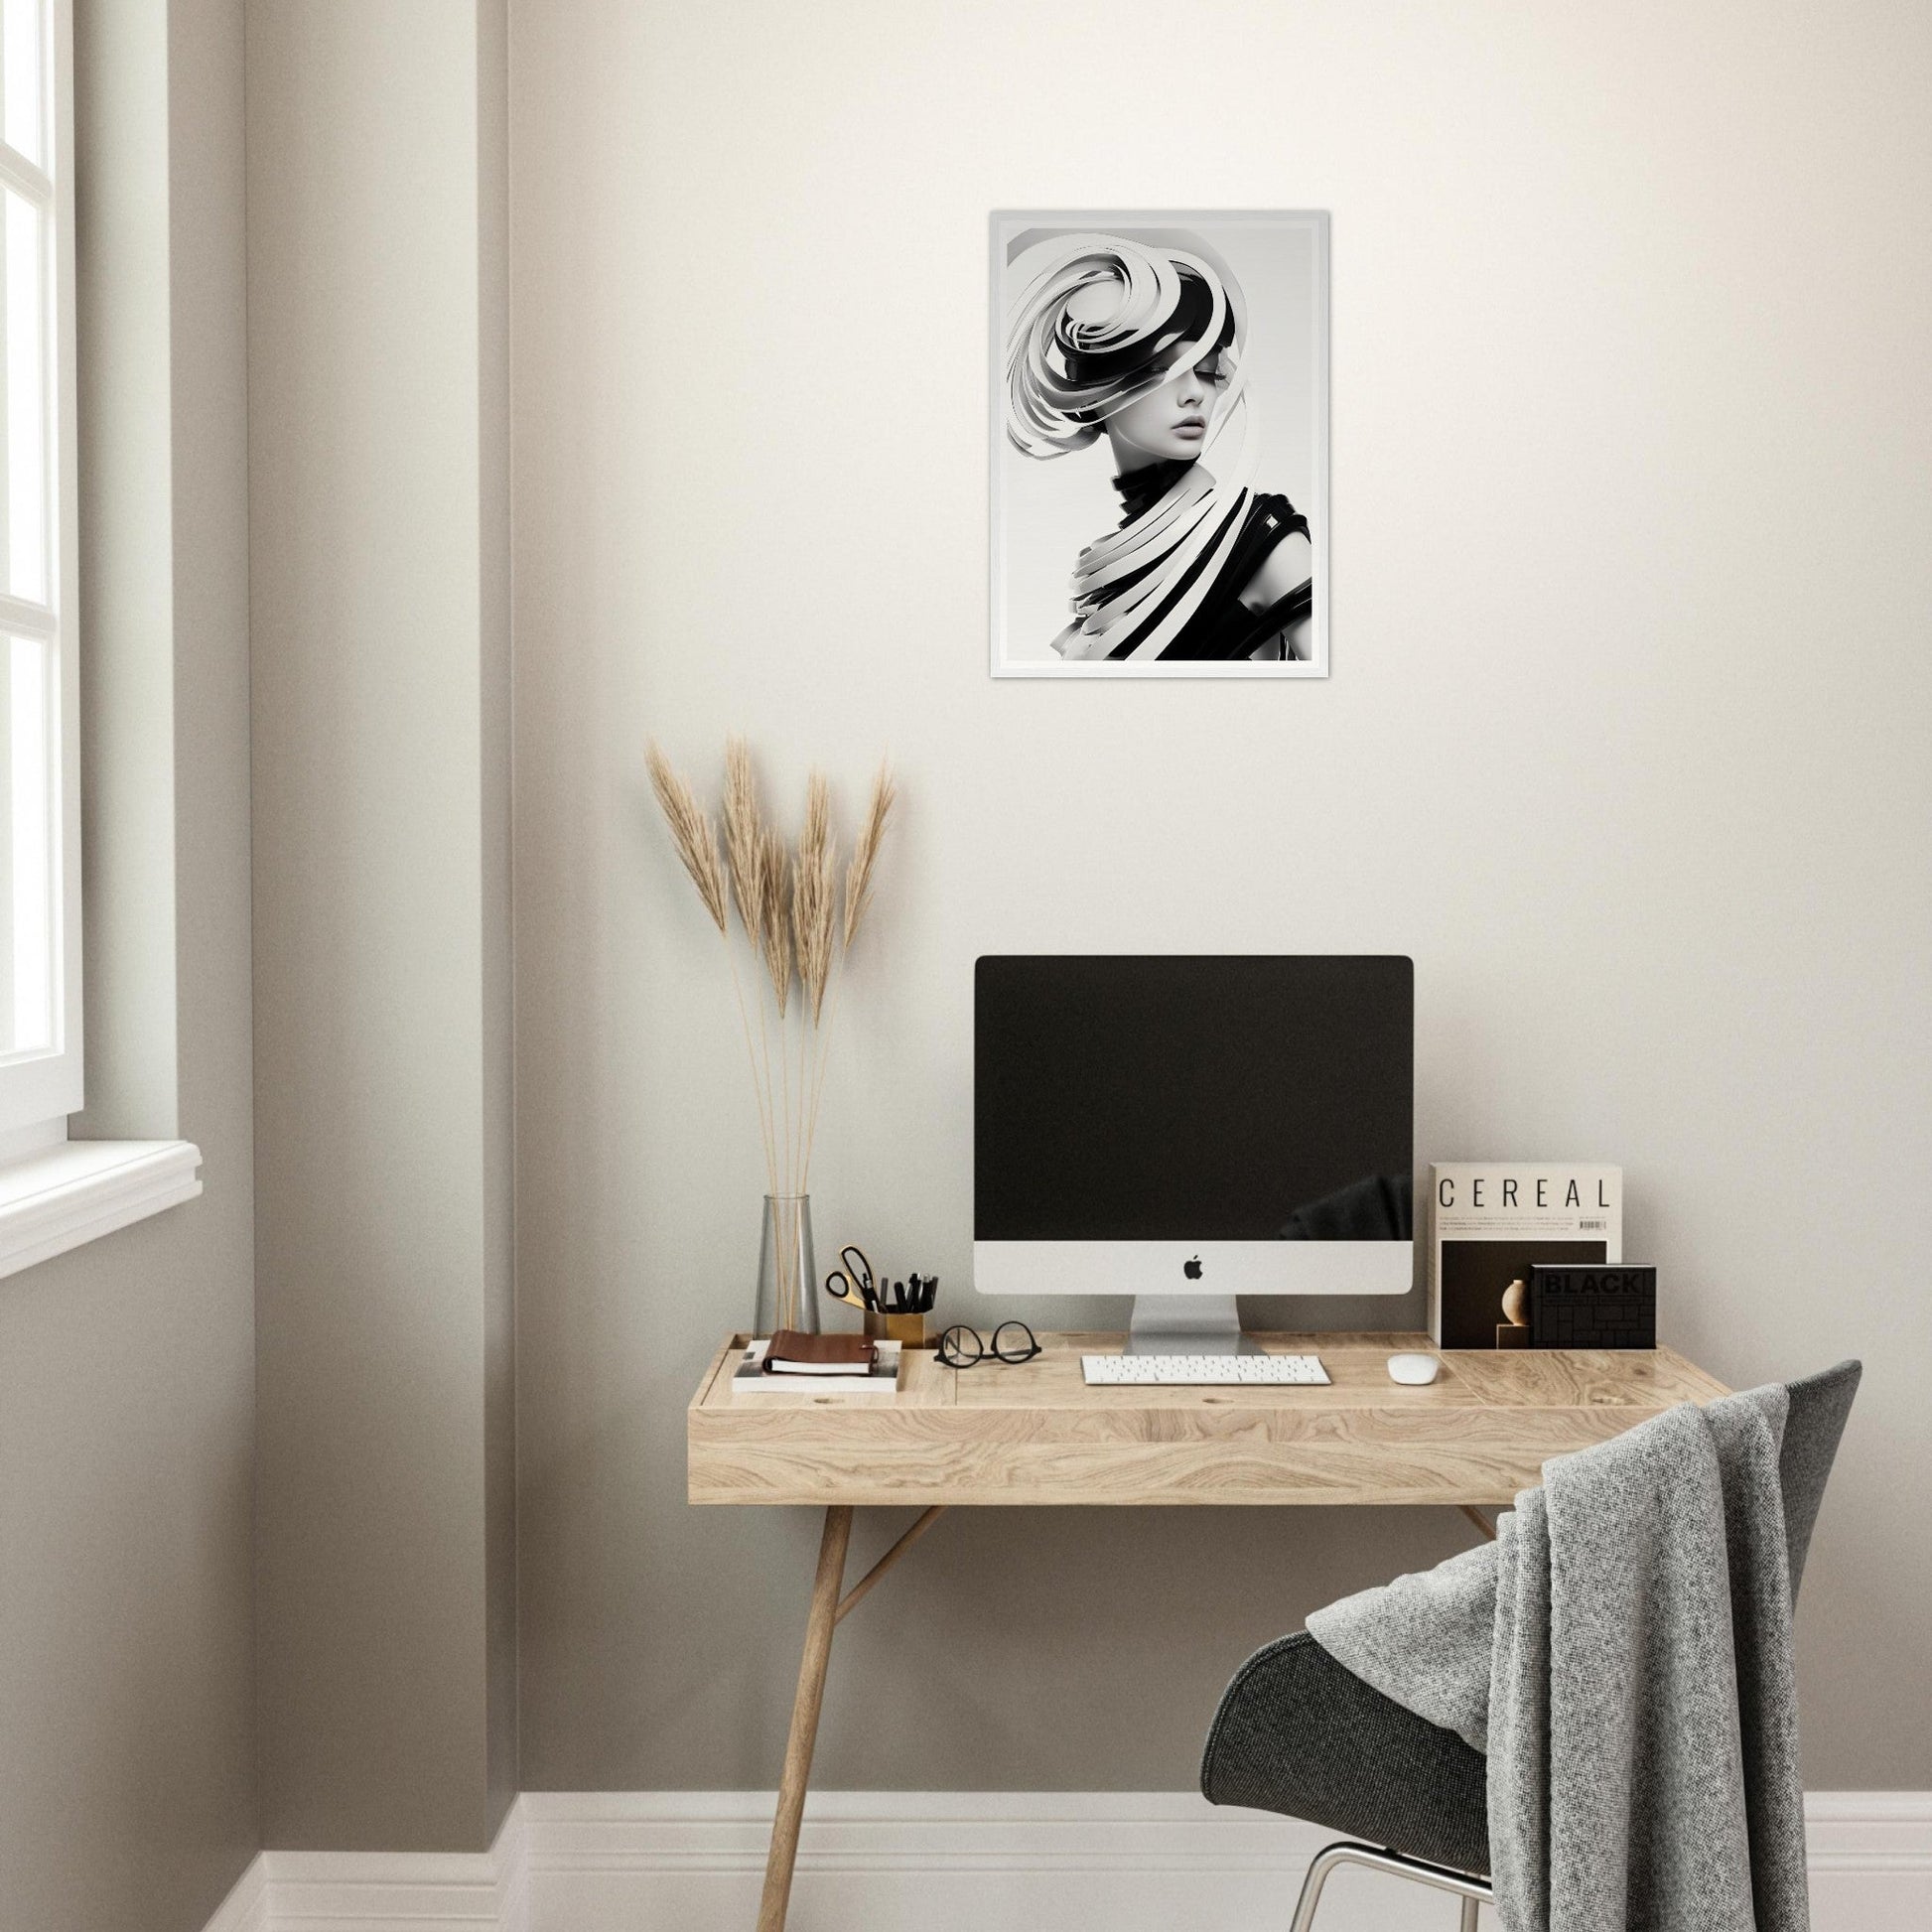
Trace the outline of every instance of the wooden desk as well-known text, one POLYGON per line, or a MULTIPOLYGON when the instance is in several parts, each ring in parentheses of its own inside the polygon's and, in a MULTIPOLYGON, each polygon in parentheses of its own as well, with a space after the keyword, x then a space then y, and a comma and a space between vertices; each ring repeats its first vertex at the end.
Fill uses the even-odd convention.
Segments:
POLYGON ((1079 1355, 1119 1350, 1120 1334, 1040 1334, 1044 1352, 1031 1363, 948 1370, 929 1351, 908 1351, 897 1395, 732 1397, 729 1377, 747 1338, 733 1335, 712 1360, 687 1411, 688 1494, 692 1504, 804 1504, 824 1507, 825 1520, 758 1930, 782 1932, 833 1629, 949 1506, 1344 1505, 1452 1505, 1493 1536, 1480 1506, 1505 1506, 1539 1481, 1544 1460, 1609 1439, 1683 1401, 1705 1402, 1727 1391, 1675 1352, 1469 1351, 1446 1353, 1439 1381, 1426 1387, 1398 1387, 1385 1373, 1390 1353, 1433 1350, 1426 1336, 1396 1332, 1256 1336, 1269 1351, 1318 1354, 1331 1385, 1210 1388, 1085 1386, 1079 1355), (854 1507, 914 1506, 923 1512, 864 1579, 841 1595, 854 1507))

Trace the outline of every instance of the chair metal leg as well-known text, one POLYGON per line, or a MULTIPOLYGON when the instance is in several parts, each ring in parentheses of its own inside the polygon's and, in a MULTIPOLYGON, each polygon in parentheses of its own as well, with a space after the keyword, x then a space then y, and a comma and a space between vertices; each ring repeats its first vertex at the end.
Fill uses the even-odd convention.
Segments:
POLYGON ((1305 1880, 1290 1932, 1310 1932, 1326 1878, 1337 1864, 1347 1862, 1344 1856, 1350 1848, 1340 1845, 1327 1848, 1312 1861, 1305 1880))
POLYGON ((1342 1864, 1357 1864, 1455 1894, 1461 1899, 1461 1932, 1475 1932, 1479 1903, 1493 1899, 1493 1887, 1485 1879, 1358 1843, 1342 1842, 1326 1847, 1312 1861, 1299 1900, 1290 1932, 1311 1932, 1323 1887, 1332 1871, 1342 1864))

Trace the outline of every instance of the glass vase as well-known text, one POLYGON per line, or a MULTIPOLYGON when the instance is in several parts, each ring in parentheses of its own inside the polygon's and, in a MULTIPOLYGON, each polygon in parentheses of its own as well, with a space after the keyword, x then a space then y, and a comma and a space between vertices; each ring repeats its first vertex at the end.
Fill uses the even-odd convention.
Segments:
POLYGON ((816 1335, 820 1323, 809 1194, 765 1196, 753 1334, 766 1338, 782 1327, 816 1335))

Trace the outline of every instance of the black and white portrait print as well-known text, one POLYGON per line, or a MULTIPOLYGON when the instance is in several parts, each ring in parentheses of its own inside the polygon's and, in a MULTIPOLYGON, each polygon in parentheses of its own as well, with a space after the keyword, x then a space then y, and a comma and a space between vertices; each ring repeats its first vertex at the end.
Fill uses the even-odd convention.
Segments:
POLYGON ((1326 676, 1326 215, 1318 212, 1179 214, 999 213, 993 216, 992 665, 996 675, 1326 676))

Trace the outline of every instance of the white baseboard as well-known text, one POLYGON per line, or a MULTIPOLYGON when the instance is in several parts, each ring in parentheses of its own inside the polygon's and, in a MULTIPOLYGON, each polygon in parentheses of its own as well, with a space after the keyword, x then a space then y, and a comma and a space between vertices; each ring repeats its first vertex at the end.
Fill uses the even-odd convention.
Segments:
MULTIPOLYGON (((809 1801, 794 1888, 789 1932, 983 1932, 988 1926, 1052 1925, 1056 1932, 1244 1932, 1284 1922, 1311 1856, 1335 1833, 1264 1814, 1211 1807, 1193 1794, 823 1792, 809 1801)), ((770 1793, 524 1793, 489 1853, 408 1855, 269 1852, 257 1860, 207 1932, 742 1932, 755 1921, 773 1800, 770 1793)), ((1807 1798, 1814 1932, 1932 1929, 1932 1793, 1828 1793, 1807 1798)), ((1443 1898, 1363 1870, 1342 1870, 1323 1902, 1322 1932, 1442 1932, 1443 1898)))
POLYGON ((1932 1927, 1932 1792, 1812 1792, 1806 1799, 1808 1863, 1814 1932, 1921 1932, 1932 1927))
MULTIPOLYGON (((1212 1807, 1194 1794, 827 1792, 809 1803, 794 1881, 788 1932, 989 1932, 989 1928, 1048 1926, 1062 1932, 1245 1932, 1285 1923, 1310 1857, 1337 1834, 1263 1814, 1212 1807)), ((769 1793, 531 1794, 525 1795, 536 1932, 742 1932, 756 1921, 773 1799, 769 1793)), ((1331 1885, 1332 1932, 1441 1932, 1442 1898, 1350 1871, 1331 1885)))
POLYGON ((490 1851, 471 1854, 423 1853, 267 1852, 259 1854, 205 1932, 530 1932, 526 1825, 521 1801, 512 1808, 490 1851))

